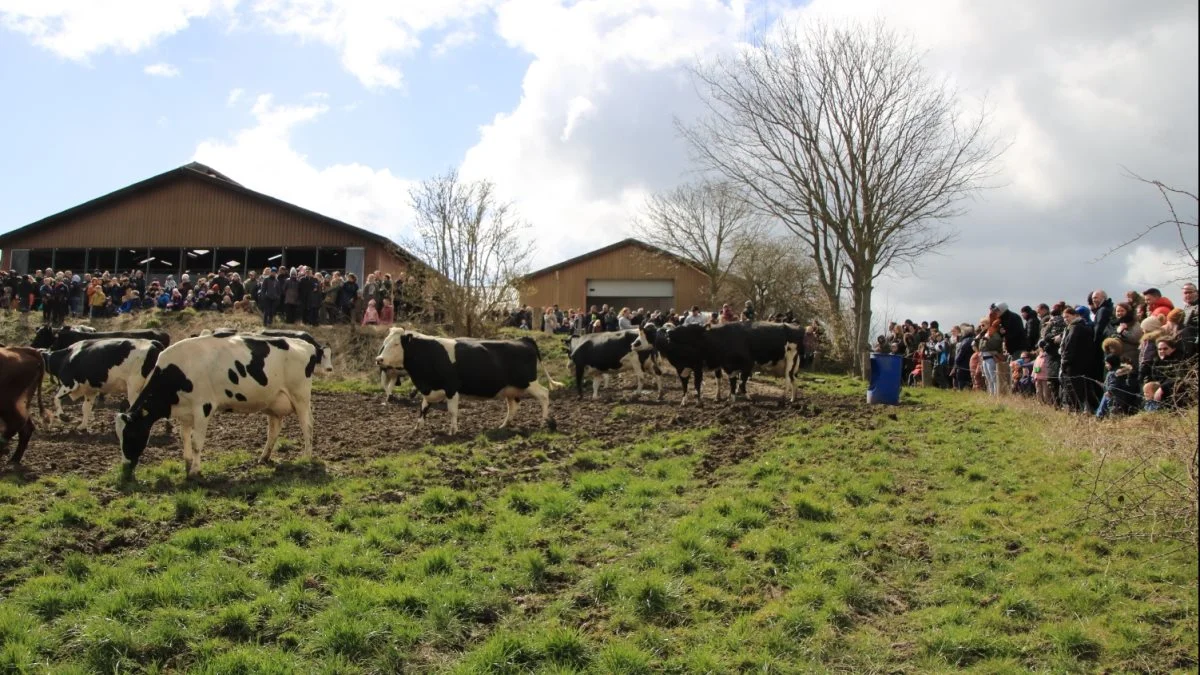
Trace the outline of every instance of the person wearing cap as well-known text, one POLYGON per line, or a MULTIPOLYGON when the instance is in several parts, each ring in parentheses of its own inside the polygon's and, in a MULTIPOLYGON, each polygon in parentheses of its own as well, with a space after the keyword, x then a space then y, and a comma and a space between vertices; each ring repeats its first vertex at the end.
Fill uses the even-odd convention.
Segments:
POLYGON ((1016 356, 1026 349, 1025 323, 1019 315, 1011 311, 1005 302, 993 304, 992 309, 999 314, 997 318, 1000 322, 1005 347, 1010 355, 1016 356))

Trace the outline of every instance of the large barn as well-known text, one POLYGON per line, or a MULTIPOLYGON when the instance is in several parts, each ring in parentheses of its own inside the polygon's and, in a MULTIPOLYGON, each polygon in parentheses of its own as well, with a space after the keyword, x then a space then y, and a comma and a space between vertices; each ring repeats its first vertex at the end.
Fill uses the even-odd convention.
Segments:
POLYGON ((399 277, 415 259, 386 237, 246 188, 212 168, 194 162, 147 179, 0 235, 0 266, 23 273, 47 268, 79 272, 143 270, 150 277, 160 279, 169 274, 208 273, 223 268, 238 272, 305 265, 318 270, 355 272, 361 280, 365 272, 377 270, 399 277))
POLYGON ((707 309, 710 281, 708 275, 687 260, 639 240, 629 238, 529 274, 524 277, 521 290, 521 304, 544 308, 556 304, 561 308, 585 308, 594 305, 667 310, 673 308, 682 310, 697 304, 707 309))

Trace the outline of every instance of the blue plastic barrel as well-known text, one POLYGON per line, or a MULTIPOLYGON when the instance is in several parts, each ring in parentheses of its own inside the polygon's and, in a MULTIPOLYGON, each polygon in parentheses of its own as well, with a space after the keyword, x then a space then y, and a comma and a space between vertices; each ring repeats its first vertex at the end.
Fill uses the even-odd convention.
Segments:
POLYGON ((898 405, 900 401, 903 357, 899 355, 876 353, 871 353, 870 358, 870 379, 867 394, 867 404, 881 404, 898 405))

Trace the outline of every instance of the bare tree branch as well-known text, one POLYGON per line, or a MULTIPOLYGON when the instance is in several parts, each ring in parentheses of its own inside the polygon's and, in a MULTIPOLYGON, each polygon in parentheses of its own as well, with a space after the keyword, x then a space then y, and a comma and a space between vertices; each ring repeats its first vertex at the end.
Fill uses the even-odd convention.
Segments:
POLYGON ((1180 253, 1190 261, 1180 265, 1185 275, 1176 280, 1189 281, 1194 279, 1196 269, 1200 264, 1200 247, 1196 238, 1200 228, 1197 218, 1197 206, 1200 201, 1195 193, 1168 185, 1158 180, 1144 178, 1126 167, 1122 166, 1126 177, 1154 187, 1160 194, 1165 204, 1170 217, 1144 227, 1132 237, 1113 247, 1090 262, 1094 264, 1101 261, 1141 240, 1164 226, 1174 226, 1181 245, 1180 253), (1186 198, 1191 201, 1193 212, 1190 221, 1180 218, 1173 196, 1186 198))

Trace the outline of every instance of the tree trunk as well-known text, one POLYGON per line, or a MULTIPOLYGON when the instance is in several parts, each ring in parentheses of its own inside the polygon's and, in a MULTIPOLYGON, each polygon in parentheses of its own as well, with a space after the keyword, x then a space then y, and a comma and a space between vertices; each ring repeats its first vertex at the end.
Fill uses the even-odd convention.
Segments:
POLYGON ((871 299, 873 290, 870 271, 864 271, 853 274, 851 286, 853 302, 854 326, 850 336, 853 341, 851 348, 856 360, 855 366, 860 366, 863 358, 863 350, 869 339, 871 327, 872 307, 871 299))

